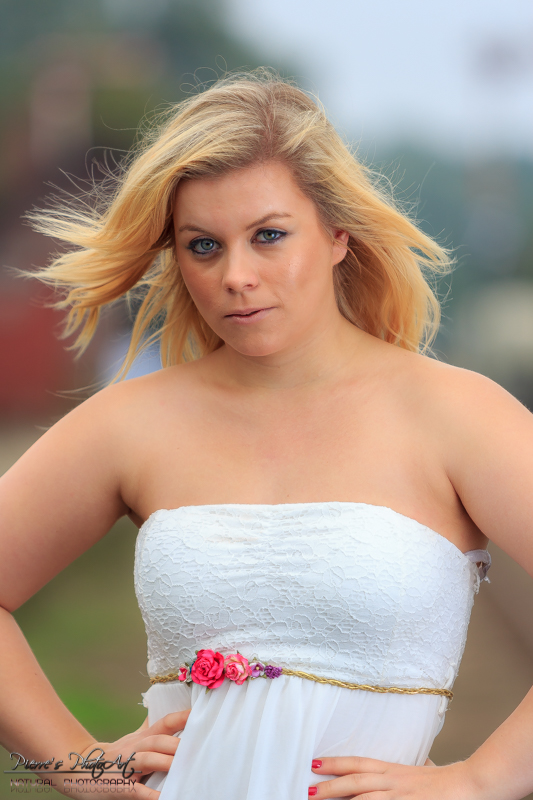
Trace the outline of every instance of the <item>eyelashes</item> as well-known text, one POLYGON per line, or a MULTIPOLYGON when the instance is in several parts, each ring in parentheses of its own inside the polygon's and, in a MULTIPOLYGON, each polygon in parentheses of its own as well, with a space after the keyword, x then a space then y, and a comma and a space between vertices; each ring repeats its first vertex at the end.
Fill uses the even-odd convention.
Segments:
MULTIPOLYGON (((194 239, 187 245, 187 249, 196 255, 202 257, 207 256, 221 249, 220 245, 214 238, 202 236, 194 239)), ((256 233, 254 238, 259 244, 268 245, 274 244, 282 239, 287 235, 285 231, 274 229, 262 229, 256 233)))
POLYGON ((213 239, 207 237, 203 237, 193 240, 186 248, 197 255, 204 256, 216 251, 218 243, 213 239))
POLYGON ((256 234, 257 237, 261 236, 265 236, 265 239, 259 240, 263 243, 269 244, 278 241, 286 235, 285 231, 281 231, 276 229, 263 229, 256 234))

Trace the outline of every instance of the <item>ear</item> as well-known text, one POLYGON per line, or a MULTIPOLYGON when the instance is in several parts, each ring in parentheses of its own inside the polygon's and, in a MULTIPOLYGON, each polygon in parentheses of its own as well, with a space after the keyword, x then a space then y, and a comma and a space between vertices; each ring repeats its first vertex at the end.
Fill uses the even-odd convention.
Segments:
POLYGON ((332 229, 333 238, 332 261, 332 266, 341 262, 345 258, 347 250, 349 238, 349 232, 339 229, 332 229))

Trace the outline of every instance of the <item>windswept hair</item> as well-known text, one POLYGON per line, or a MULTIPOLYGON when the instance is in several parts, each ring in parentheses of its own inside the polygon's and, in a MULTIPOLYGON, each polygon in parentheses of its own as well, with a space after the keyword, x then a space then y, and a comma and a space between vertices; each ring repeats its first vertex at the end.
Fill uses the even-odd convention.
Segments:
POLYGON ((32 275, 61 292, 57 308, 69 309, 63 336, 78 332, 74 345, 82 353, 94 334, 102 308, 140 289, 142 301, 135 319, 129 351, 120 375, 124 375, 137 354, 150 342, 160 338, 162 363, 166 366, 200 357, 224 344, 198 313, 182 278, 175 251, 172 213, 174 196, 179 180, 219 176, 234 170, 274 159, 287 165, 301 190, 315 203, 326 230, 341 229, 349 233, 348 253, 333 271, 338 308, 344 317, 370 334, 411 351, 426 351, 436 334, 440 317, 439 304, 428 282, 449 270, 449 253, 421 231, 395 204, 390 196, 355 157, 328 120, 319 102, 266 68, 249 73, 231 75, 171 108, 159 125, 148 132, 125 161, 107 194, 95 187, 96 204, 90 200, 31 212, 28 216, 36 229, 67 244, 71 249, 32 275))

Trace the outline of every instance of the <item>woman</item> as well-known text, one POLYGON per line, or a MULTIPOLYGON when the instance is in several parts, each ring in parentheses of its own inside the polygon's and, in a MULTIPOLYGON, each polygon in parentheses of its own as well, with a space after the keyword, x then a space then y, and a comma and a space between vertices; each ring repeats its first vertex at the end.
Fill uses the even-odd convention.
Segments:
POLYGON ((3 643, 2 742, 38 760, 75 751, 86 756, 101 747, 109 761, 135 753, 136 785, 131 797, 185 800, 209 796, 246 800, 350 797, 433 800, 491 798, 514 800, 533 790, 533 694, 529 694, 513 715, 467 761, 442 767, 422 766, 441 724, 461 658, 472 601, 489 561, 485 543, 491 538, 527 569, 533 571, 532 417, 522 405, 486 378, 439 363, 422 354, 437 329, 438 305, 425 278, 447 269, 446 253, 423 234, 374 186, 318 108, 304 93, 267 73, 229 78, 183 103, 129 165, 107 207, 97 212, 67 209, 33 215, 38 228, 77 247, 38 275, 67 293, 59 305, 70 308, 67 333, 82 327, 78 342, 82 349, 94 333, 100 309, 139 285, 144 292, 127 363, 157 319, 166 369, 150 376, 110 386, 83 403, 48 431, 4 477, 0 485, 2 508, 2 631, 3 643), (67 711, 45 680, 10 613, 126 514, 141 527, 136 549, 135 588, 148 631, 150 690, 143 696, 149 717, 139 730, 113 743, 97 743, 67 711))

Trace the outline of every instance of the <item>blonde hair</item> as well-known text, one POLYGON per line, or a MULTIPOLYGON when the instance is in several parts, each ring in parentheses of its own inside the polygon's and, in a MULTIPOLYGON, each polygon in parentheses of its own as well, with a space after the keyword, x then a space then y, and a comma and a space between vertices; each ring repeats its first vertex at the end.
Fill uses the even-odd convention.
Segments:
POLYGON ((266 69, 250 73, 231 75, 173 107, 160 125, 149 131, 120 169, 111 193, 94 188, 99 203, 83 202, 34 211, 27 215, 36 229, 75 247, 31 275, 63 292, 55 307, 69 309, 63 336, 79 331, 74 346, 82 353, 94 334, 102 308, 135 290, 142 290, 142 302, 136 316, 128 353, 119 377, 123 377, 136 355, 151 342, 160 338, 162 364, 166 366, 200 357, 224 344, 198 313, 181 276, 174 249, 172 217, 173 199, 179 180, 216 176, 269 159, 285 162, 302 191, 314 201, 324 226, 349 232, 348 255, 335 267, 334 284, 338 308, 346 319, 373 335, 411 351, 427 350, 436 334, 440 318, 439 304, 427 280, 450 269, 448 252, 423 233, 395 204, 366 168, 357 160, 329 122, 321 105, 295 86, 266 69))

